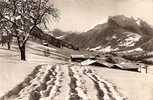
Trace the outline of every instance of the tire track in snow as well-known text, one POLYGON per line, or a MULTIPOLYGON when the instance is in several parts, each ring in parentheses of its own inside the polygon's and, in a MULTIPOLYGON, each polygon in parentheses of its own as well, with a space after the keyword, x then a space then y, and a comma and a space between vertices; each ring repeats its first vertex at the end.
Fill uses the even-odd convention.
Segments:
POLYGON ((49 71, 50 73, 48 77, 48 80, 45 85, 46 85, 46 88, 44 89, 40 92, 41 94, 41 98, 44 97, 48 97, 50 92, 52 89, 54 84, 55 84, 57 72, 55 71, 56 67, 54 64, 49 71))
POLYGON ((31 85, 28 86, 23 89, 22 90, 19 94, 19 97, 15 100, 18 100, 23 99, 23 100, 27 98, 27 99, 32 100, 38 100, 44 96, 48 96, 50 94, 47 94, 51 91, 52 87, 49 87, 48 89, 48 82, 52 82, 50 84, 54 85, 55 80, 57 79, 55 77, 57 74, 56 70, 55 72, 56 67, 54 66, 49 65, 45 66, 41 66, 43 67, 38 71, 40 71, 37 75, 37 77, 31 81, 31 85))
POLYGON ((117 90, 114 88, 112 84, 102 78, 99 77, 94 71, 91 67, 75 65, 76 64, 61 63, 57 63, 59 64, 51 65, 44 65, 37 67, 33 70, 31 74, 29 74, 27 78, 16 87, 13 89, 0 99, 1 100, 126 100, 125 98, 121 97, 117 90))
POLYGON ((19 96, 19 92, 25 87, 29 85, 31 85, 30 81, 35 78, 37 74, 38 74, 40 69, 41 69, 42 65, 38 65, 40 66, 36 66, 32 72, 25 78, 23 82, 22 82, 16 86, 14 86, 16 87, 6 93, 5 95, 0 98, 0 100, 8 100, 10 98, 14 99, 15 98, 19 96))
POLYGON ((99 100, 104 100, 104 99, 103 96, 104 98, 104 93, 102 89, 101 89, 99 84, 95 78, 91 77, 88 73, 92 73, 92 71, 90 70, 87 71, 86 70, 84 74, 88 76, 94 83, 96 89, 98 93, 97 94, 99 100))
POLYGON ((61 79, 63 81, 61 82, 59 91, 60 91, 57 96, 54 97, 54 100, 69 100, 70 95, 69 97, 70 92, 69 94, 70 89, 69 82, 70 84, 70 79, 68 71, 68 64, 61 64, 61 69, 62 75, 61 79))
POLYGON ((16 100, 38 100, 43 97, 47 97, 50 96, 50 93, 53 88, 53 87, 55 84, 56 79, 57 81, 56 77, 58 73, 56 69, 57 69, 55 64, 55 66, 51 65, 42 65, 41 67, 37 67, 33 70, 31 74, 29 74, 27 78, 13 89, 0 99, 1 100, 9 100, 7 99, 16 100))
POLYGON ((121 96, 120 95, 112 85, 113 84, 111 84, 103 79, 99 78, 98 75, 96 75, 94 71, 88 67, 85 67, 84 70, 84 74, 88 76, 92 81, 93 79, 93 81, 95 84, 95 86, 98 92, 99 100, 125 100, 127 99, 121 96), (103 95, 101 94, 102 92, 103 90, 103 95))
POLYGON ((68 67, 68 71, 70 79, 70 85, 69 83, 70 87, 70 96, 69 100, 82 100, 82 98, 78 95, 78 91, 76 90, 77 86, 77 80, 75 76, 74 78, 74 73, 71 67, 74 65, 69 65, 68 67))
POLYGON ((48 88, 52 87, 52 89, 51 89, 49 94, 48 92, 48 97, 43 97, 39 100, 54 100, 55 97, 59 95, 61 91, 60 91, 62 80, 63 74, 64 74, 61 70, 61 65, 60 64, 56 64, 55 66, 56 68, 55 72, 57 73, 55 77, 56 81, 55 79, 54 84, 48 84, 48 88))
POLYGON ((78 91, 78 95, 83 99, 81 100, 92 100, 90 99, 89 98, 89 97, 87 93, 87 89, 85 85, 85 84, 87 80, 84 79, 82 72, 82 70, 80 70, 80 66, 78 69, 78 66, 75 66, 71 67, 71 68, 74 73, 74 78, 75 76, 77 80, 76 84, 77 84, 76 90, 78 91))
POLYGON ((55 96, 58 96, 59 95, 61 86, 63 74, 65 73, 61 72, 61 65, 56 65, 58 69, 57 70, 58 73, 56 78, 55 85, 53 87, 52 91, 50 93, 50 99, 53 100, 55 96))

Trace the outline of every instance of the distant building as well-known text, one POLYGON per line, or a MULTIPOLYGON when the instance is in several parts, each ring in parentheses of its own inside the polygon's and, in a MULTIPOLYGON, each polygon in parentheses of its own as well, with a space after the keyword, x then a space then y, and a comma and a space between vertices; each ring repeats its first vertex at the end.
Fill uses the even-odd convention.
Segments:
POLYGON ((133 71, 131 70, 136 71, 140 71, 138 70, 142 67, 141 64, 134 63, 130 62, 120 62, 122 63, 114 64, 113 67, 119 68, 125 70, 130 70, 133 71))
POLYGON ((81 55, 74 54, 76 55, 71 55, 70 60, 71 58, 71 61, 81 62, 88 59, 92 59, 92 60, 97 58, 95 56, 87 55, 79 54, 81 55))

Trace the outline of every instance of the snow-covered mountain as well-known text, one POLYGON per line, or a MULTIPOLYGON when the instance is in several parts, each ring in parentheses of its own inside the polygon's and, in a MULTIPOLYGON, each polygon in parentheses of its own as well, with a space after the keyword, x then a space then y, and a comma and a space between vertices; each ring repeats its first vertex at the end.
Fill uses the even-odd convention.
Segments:
POLYGON ((108 39, 110 40, 108 44, 102 47, 103 46, 98 46, 94 48, 89 49, 89 50, 94 51, 104 52, 117 51, 121 49, 122 48, 130 48, 135 46, 137 42, 139 42, 142 37, 142 36, 136 33, 130 32, 123 32, 122 35, 121 33, 119 37, 118 34, 114 34, 111 38, 112 39, 108 39))
POLYGON ((105 23, 96 25, 95 27, 91 29, 86 32, 84 32, 81 34, 76 34, 74 33, 66 35, 63 39, 66 41, 70 42, 74 45, 78 46, 78 47, 90 50, 94 50, 103 51, 107 50, 108 51, 125 50, 129 50, 138 48, 150 50, 153 50, 153 47, 147 47, 148 44, 151 45, 153 44, 152 38, 153 34, 153 30, 152 26, 151 26, 144 21, 138 18, 136 19, 132 17, 127 17, 123 15, 116 15, 118 16, 113 16, 109 17, 107 22, 105 23))

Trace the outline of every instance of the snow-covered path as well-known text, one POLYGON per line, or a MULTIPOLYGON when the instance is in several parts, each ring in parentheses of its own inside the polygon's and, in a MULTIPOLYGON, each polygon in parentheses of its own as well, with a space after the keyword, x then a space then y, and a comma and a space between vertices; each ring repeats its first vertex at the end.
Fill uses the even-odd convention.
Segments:
POLYGON ((51 65, 46 65, 38 66, 28 75, 26 79, 6 94, 0 100, 126 100, 126 98, 122 97, 115 87, 114 86, 96 74, 95 70, 91 67, 76 65, 78 64, 62 63, 57 63, 59 64, 51 65))

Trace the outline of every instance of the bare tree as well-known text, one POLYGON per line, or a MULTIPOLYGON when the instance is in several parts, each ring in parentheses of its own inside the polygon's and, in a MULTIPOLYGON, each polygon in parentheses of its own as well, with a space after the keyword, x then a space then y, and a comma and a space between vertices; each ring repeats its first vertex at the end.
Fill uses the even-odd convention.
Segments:
POLYGON ((8 27, 6 28, 7 30, 12 32, 13 34, 17 39, 18 45, 21 55, 21 60, 26 60, 25 50, 25 46, 28 40, 29 36, 34 28, 39 26, 39 25, 47 23, 47 19, 50 14, 51 16, 49 17, 52 17, 54 19, 58 17, 58 11, 54 6, 51 1, 52 0, 4 0, 0 2, 0 22, 2 25, 4 20, 6 22, 12 27, 8 27))
POLYGON ((0 29, 1 37, 1 41, 2 47, 5 43, 6 44, 8 45, 8 49, 10 50, 12 38, 12 34, 10 28, 11 30, 11 26, 12 24, 10 22, 3 18, 3 16, 7 16, 7 18, 8 18, 7 14, 8 16, 8 12, 9 14, 10 12, 7 6, 9 5, 5 2, 3 1, 1 1, 0 4, 0 29))
POLYGON ((12 35, 7 29, 3 28, 1 30, 0 28, 1 34, 1 41, 0 41, 3 47, 5 43, 6 45, 7 43, 8 50, 12 49, 11 48, 11 44, 13 37, 12 35))
POLYGON ((12 33, 9 29, 11 29, 10 26, 9 22, 8 24, 7 21, 4 21, 0 23, 0 28, 1 38, 1 42, 2 46, 5 44, 7 44, 8 48, 9 51, 11 48, 11 43, 13 38, 13 34, 12 33))

